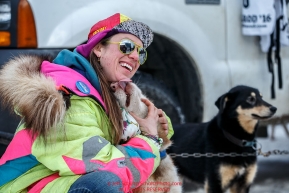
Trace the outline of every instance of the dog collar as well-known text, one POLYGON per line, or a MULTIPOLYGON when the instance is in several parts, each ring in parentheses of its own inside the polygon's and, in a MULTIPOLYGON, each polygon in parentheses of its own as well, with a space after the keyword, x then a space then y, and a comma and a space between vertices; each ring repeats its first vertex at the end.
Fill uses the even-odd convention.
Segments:
POLYGON ((161 160, 165 159, 167 155, 166 152, 166 150, 162 150, 164 151, 160 151, 160 156, 161 160))
POLYGON ((223 132, 226 138, 233 143, 241 147, 250 147, 255 148, 257 143, 257 141, 256 140, 250 141, 245 140, 241 140, 233 136, 224 130, 223 131, 223 132))

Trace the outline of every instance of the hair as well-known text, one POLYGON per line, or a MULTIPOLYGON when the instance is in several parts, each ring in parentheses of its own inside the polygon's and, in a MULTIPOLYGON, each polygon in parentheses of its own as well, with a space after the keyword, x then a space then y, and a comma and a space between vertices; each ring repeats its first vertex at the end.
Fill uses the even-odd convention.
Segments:
MULTIPOLYGON (((123 129, 122 116, 120 108, 115 97, 111 91, 110 84, 107 80, 107 78, 103 73, 103 71, 97 56, 95 55, 93 51, 95 47, 91 50, 90 55, 90 62, 92 66, 96 72, 98 76, 102 92, 102 95, 103 99, 108 111, 108 115, 112 129, 112 133, 113 139, 115 145, 119 143, 121 138, 121 136, 123 129)), ((100 42, 101 45, 105 46, 107 45, 106 40, 108 39, 105 39, 100 42)))

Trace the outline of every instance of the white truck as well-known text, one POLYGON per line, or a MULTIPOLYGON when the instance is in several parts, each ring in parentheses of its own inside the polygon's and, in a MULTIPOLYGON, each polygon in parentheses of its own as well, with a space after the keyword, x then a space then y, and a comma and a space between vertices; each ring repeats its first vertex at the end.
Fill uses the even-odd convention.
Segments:
MULTIPOLYGON (((73 49, 78 45, 86 42, 90 27, 96 22, 117 12, 123 13, 133 19, 144 22, 150 26, 155 34, 154 41, 148 49, 148 59, 134 79, 151 99, 168 114, 174 123, 195 122, 209 121, 216 113, 217 109, 214 105, 217 98, 234 86, 242 84, 258 88, 262 93, 265 99, 278 108, 277 117, 289 113, 289 52, 289 47, 281 47, 283 88, 279 89, 277 78, 275 82, 276 98, 271 98, 271 92, 272 74, 268 72, 267 54, 261 51, 258 36, 243 36, 242 31, 242 9, 244 1, 238 0, 145 0, 141 1, 129 0, 87 0, 83 1, 77 0, 0 0, 0 65, 4 64, 13 56, 20 54, 51 54, 55 56, 62 48, 73 49)), ((0 131, 13 133, 18 123, 17 119, 7 114, 7 111, 0 111, 0 131)))

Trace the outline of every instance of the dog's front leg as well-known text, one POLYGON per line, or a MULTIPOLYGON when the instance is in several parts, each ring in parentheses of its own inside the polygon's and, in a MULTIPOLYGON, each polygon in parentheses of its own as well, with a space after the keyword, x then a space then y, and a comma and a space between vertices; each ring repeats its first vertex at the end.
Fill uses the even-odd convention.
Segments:
MULTIPOLYGON (((230 192, 233 193, 249 193, 249 191, 251 184, 252 184, 256 174, 257 170, 257 166, 256 162, 248 166, 247 167, 244 174, 245 175, 239 176, 238 180, 235 181, 232 185, 230 189, 230 192)), ((235 171, 239 171, 239 175, 241 173, 242 169, 239 168, 238 170, 236 169, 235 171)))
POLYGON ((244 185, 244 183, 240 182, 238 183, 237 181, 237 183, 233 185, 230 189, 230 193, 249 193, 249 190, 251 185, 244 185))
POLYGON ((205 189, 206 193, 222 193, 224 192, 222 188, 221 181, 219 174, 218 174, 212 170, 211 169, 207 176, 205 184, 205 189))

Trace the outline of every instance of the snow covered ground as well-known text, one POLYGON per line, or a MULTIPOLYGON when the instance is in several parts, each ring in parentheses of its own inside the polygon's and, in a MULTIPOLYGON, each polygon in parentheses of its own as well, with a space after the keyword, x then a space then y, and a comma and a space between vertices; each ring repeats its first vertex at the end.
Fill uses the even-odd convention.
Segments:
MULTIPOLYGON (((257 175, 253 184, 250 190, 250 193, 289 193, 289 154, 285 154, 283 155, 271 155, 268 157, 264 157, 260 155, 258 157, 258 170, 257 175)), ((262 146, 262 152, 266 152, 275 150, 279 150, 289 152, 289 139, 286 134, 282 126, 277 126, 275 130, 275 140, 271 140, 270 138, 257 138, 257 140, 262 146)), ((203 187, 187 180, 184 180, 184 193, 204 193, 203 187)), ((268 130, 269 137, 271 133, 271 128, 269 125, 268 130)))

